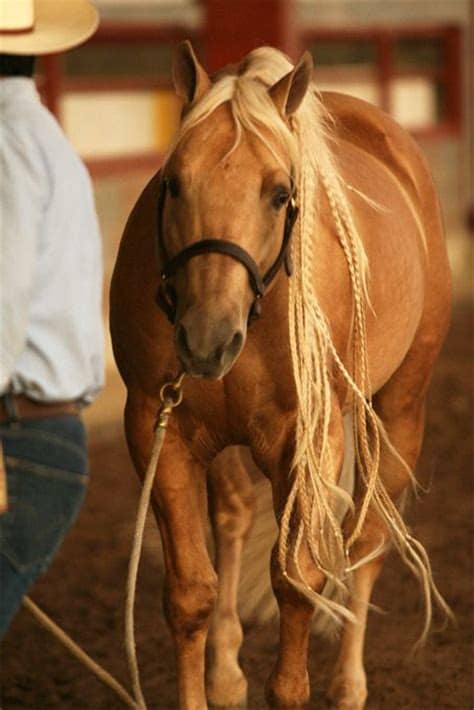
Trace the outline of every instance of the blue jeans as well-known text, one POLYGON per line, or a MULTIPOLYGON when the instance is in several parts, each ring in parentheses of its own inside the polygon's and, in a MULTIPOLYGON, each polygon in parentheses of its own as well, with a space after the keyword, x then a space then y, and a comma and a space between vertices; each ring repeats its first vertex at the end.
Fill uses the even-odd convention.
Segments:
POLYGON ((0 437, 2 442, 6 467, 8 492, 8 511, 0 516, 0 639, 4 634, 21 603, 23 596, 34 582, 48 567, 80 510, 85 496, 87 480, 87 457, 85 428, 79 416, 64 415, 55 417, 25 420, 0 425, 0 437))

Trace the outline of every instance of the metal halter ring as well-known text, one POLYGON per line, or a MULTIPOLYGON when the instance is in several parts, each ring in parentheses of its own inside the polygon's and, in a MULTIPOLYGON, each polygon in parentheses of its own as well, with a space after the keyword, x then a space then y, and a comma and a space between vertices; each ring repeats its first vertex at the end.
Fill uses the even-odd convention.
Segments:
POLYGON ((172 410, 182 402, 183 396, 182 383, 185 376, 185 372, 182 372, 174 381, 166 383, 160 388, 160 399, 161 405, 158 412, 155 427, 155 431, 157 428, 166 429, 167 427, 172 410))
POLYGON ((163 405, 167 405, 173 408, 177 406, 181 403, 183 396, 182 383, 186 374, 183 372, 172 382, 165 383, 160 390, 160 400, 163 405))

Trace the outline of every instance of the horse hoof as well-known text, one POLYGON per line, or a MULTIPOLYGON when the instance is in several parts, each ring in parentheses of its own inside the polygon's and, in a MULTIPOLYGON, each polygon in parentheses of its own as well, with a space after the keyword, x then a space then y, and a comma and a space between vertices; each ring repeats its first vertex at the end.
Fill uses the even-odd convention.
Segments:
POLYGON ((246 709, 247 705, 247 682, 244 676, 237 677, 231 681, 228 679, 224 683, 222 675, 219 675, 220 681, 208 682, 207 687, 207 696, 209 708, 216 710, 234 710, 238 708, 246 709))
POLYGON ((330 703, 331 710, 364 710, 367 694, 365 676, 362 678, 358 678, 344 679, 340 677, 334 678, 327 694, 327 698, 330 703))
POLYGON ((272 673, 266 687, 266 699, 270 707, 288 710, 301 710, 307 707, 310 698, 309 679, 307 673, 304 678, 291 682, 288 678, 284 678, 274 673, 272 673))
POLYGON ((208 700, 208 706, 209 710, 247 710, 248 705, 247 704, 247 694, 245 697, 239 701, 234 702, 234 701, 223 704, 220 702, 216 704, 208 700))

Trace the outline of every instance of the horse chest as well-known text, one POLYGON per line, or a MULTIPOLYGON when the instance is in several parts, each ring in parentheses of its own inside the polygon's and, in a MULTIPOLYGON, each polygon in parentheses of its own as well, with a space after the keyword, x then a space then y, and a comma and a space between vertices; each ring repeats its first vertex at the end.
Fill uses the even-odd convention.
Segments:
POLYGON ((295 396, 279 383, 274 381, 270 384, 264 379, 232 376, 219 382, 191 380, 186 383, 185 398, 179 412, 180 428, 193 454, 204 462, 210 461, 222 448, 233 445, 244 445, 250 447, 255 456, 267 462, 266 467, 271 465, 271 461, 280 459, 294 428, 296 415, 296 406, 291 406, 295 396))

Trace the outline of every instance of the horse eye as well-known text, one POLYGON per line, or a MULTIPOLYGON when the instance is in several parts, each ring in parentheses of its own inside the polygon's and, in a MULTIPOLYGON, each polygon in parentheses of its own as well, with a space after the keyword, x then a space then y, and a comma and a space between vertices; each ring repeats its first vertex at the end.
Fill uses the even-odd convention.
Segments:
POLYGON ((272 197, 272 206, 277 209, 281 208, 283 206, 289 201, 290 195, 287 189, 282 187, 278 187, 275 191, 272 197))
POLYGON ((179 181, 177 177, 173 176, 170 177, 166 179, 166 184, 171 197, 175 198, 179 196, 180 188, 179 181))

